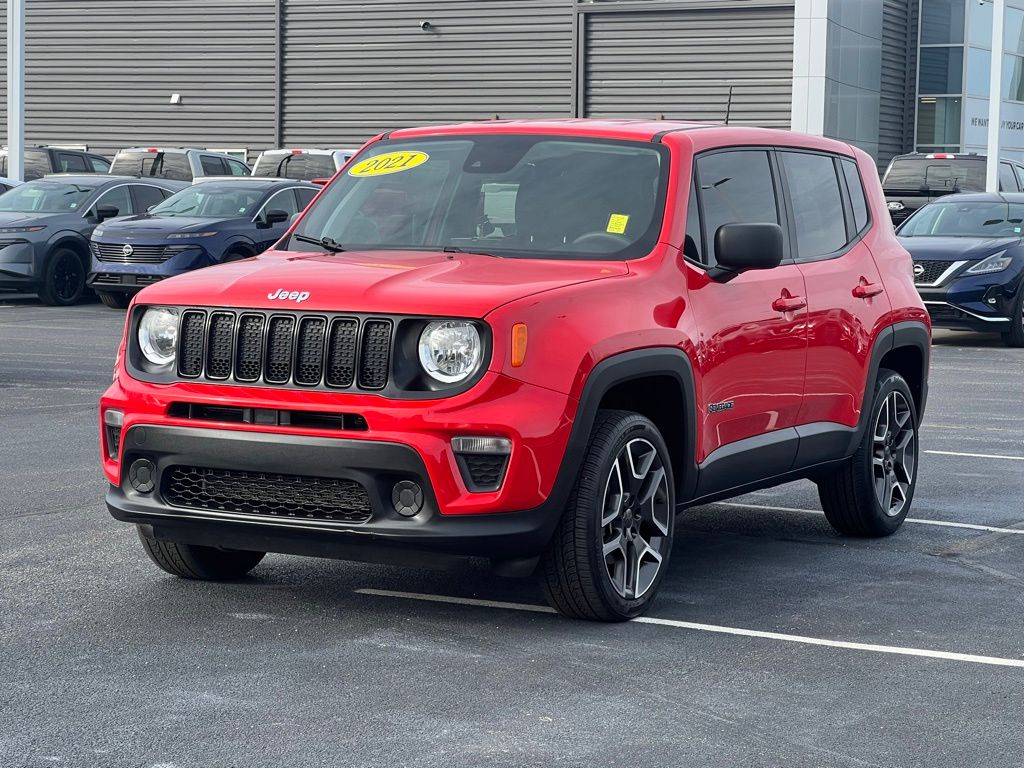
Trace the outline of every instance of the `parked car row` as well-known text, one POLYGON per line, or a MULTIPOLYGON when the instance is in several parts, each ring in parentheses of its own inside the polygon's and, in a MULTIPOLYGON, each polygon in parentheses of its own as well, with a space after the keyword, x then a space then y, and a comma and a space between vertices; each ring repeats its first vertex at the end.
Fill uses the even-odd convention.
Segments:
POLYGON ((288 221, 314 197, 318 187, 307 182, 246 177, 199 178, 194 186, 185 181, 164 178, 91 174, 56 174, 22 184, 0 195, 0 289, 35 291, 44 303, 55 305, 76 304, 91 285, 106 305, 124 308, 135 292, 168 276, 215 263, 256 255, 284 234, 288 221))
MULTIPOLYGON (((24 181, 33 181, 54 173, 103 173, 184 181, 211 176, 257 176, 309 181, 330 179, 355 153, 356 149, 326 149, 300 148, 268 150, 260 154, 252 167, 232 155, 205 149, 172 147, 133 147, 120 150, 111 161, 100 155, 82 150, 51 146, 28 147, 24 152, 24 181)), ((0 193, 14 184, 4 178, 7 174, 8 150, 4 147, 0 152, 0 193)))

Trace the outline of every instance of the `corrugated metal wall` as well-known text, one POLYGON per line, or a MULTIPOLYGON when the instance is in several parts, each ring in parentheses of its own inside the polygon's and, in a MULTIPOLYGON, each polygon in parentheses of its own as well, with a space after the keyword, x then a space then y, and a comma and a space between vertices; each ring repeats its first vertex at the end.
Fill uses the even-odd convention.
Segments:
POLYGON ((917 16, 915 11, 920 0, 883 0, 883 25, 881 83, 879 125, 879 150, 878 163, 880 170, 884 170, 893 156, 911 151, 913 147, 913 127, 916 57, 917 16))
POLYGON ((583 27, 584 75, 583 114, 587 116, 664 117, 716 121, 725 120, 730 84, 733 90, 730 122, 788 128, 790 124, 793 62, 793 3, 761 3, 755 1, 724 8, 722 3, 693 3, 693 9, 607 11, 586 13, 583 27))
POLYGON ((264 148, 273 145, 276 23, 276 0, 176 0, 172 2, 128 0, 28 0, 26 16, 26 143, 77 143, 108 153, 132 143, 264 148), (181 93, 181 105, 170 105, 171 93, 181 93))
POLYGON ((572 105, 572 0, 287 0, 284 7, 283 130, 285 145, 325 144, 355 145, 381 131, 428 122, 440 123, 492 117, 517 118, 571 115, 572 105), (420 25, 427 20, 432 26, 425 31, 420 25))

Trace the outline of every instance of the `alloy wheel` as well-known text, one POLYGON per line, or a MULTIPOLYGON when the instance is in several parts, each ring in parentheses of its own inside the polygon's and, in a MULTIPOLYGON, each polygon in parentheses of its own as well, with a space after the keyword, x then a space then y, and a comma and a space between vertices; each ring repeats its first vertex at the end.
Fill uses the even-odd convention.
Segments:
POLYGON ((628 442, 618 453, 606 479, 601 518, 603 553, 608 578, 618 595, 629 600, 640 598, 650 589, 656 579, 668 550, 671 515, 668 479, 664 464, 655 447, 647 439, 637 438, 628 442))
POLYGON ((873 436, 872 468, 876 497, 886 515, 893 517, 898 516, 907 504, 914 481, 917 455, 915 427, 910 406, 903 392, 893 391, 887 395, 877 416, 873 436))
POLYGON ((59 255, 53 271, 53 280, 54 294, 63 301, 71 301, 76 297, 80 289, 80 284, 83 277, 83 270, 81 262, 74 254, 65 252, 59 255))

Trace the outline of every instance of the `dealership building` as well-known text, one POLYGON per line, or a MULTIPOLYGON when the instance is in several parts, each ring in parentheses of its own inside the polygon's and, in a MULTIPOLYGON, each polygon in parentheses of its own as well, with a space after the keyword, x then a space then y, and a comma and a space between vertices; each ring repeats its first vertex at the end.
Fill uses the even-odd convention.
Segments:
MULTIPOLYGON (((26 143, 82 146, 108 154, 129 145, 198 146, 248 154, 276 146, 354 146, 377 133, 402 126, 473 119, 559 117, 665 117, 789 128, 851 141, 871 153, 883 166, 893 155, 910 150, 984 151, 992 5, 968 0, 453 0, 28 0, 26 15, 26 143)), ((1007 10, 1003 118, 1006 153, 1024 159, 1024 0, 1008 0, 1007 10)))

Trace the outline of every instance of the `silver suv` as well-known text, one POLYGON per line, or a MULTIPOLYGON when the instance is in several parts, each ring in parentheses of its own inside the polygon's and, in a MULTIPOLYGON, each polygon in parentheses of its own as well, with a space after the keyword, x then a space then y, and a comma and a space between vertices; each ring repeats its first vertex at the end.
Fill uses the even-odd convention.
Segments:
POLYGON ((250 167, 233 156, 201 149, 177 148, 156 148, 134 147, 121 150, 117 154, 110 169, 111 174, 148 177, 156 177, 175 180, 190 181, 197 177, 212 176, 250 176, 250 167))

